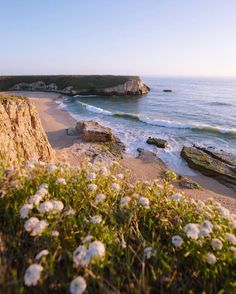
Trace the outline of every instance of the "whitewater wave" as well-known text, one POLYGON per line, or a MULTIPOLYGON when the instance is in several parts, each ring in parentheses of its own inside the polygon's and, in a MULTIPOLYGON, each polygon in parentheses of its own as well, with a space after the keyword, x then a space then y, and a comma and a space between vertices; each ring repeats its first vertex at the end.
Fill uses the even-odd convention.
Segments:
POLYGON ((224 134, 230 136, 236 137, 236 128, 223 128, 218 126, 214 126, 202 124, 187 123, 183 123, 169 120, 160 119, 148 117, 143 116, 130 113, 118 112, 113 112, 81 102, 82 101, 77 101, 77 103, 78 103, 84 107, 88 111, 104 115, 120 117, 139 121, 143 123, 149 124, 155 126, 163 127, 167 128, 184 129, 191 129, 194 131, 203 132, 224 134))

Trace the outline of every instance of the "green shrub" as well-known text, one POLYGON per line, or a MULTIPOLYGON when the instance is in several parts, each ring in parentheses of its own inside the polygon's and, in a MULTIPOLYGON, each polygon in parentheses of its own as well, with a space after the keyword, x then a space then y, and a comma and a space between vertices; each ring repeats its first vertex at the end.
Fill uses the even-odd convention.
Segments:
POLYGON ((71 293, 82 293, 86 283, 86 293, 235 293, 236 281, 236 239, 234 232, 236 225, 235 215, 231 215, 227 209, 210 199, 205 202, 190 199, 176 192, 174 187, 167 180, 159 181, 130 183, 127 173, 123 175, 119 173, 119 164, 115 163, 109 168, 103 165, 92 165, 84 162, 78 169, 72 169, 66 166, 55 166, 50 164, 36 163, 31 161, 21 170, 6 170, 0 174, 1 195, 0 202, 0 220, 2 244, 1 272, 0 280, 3 293, 68 293, 71 286, 71 293), (73 292, 79 286, 81 291, 73 292), (77 277, 81 277, 70 284, 77 277), (41 252, 41 256, 35 257, 41 252))

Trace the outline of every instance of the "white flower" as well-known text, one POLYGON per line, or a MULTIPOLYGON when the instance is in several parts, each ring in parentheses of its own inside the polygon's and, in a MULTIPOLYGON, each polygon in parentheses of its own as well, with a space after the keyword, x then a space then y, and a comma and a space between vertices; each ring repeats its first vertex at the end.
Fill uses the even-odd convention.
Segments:
POLYGON ((80 245, 73 253, 73 260, 75 264, 77 267, 80 266, 84 267, 84 266, 88 265, 88 264, 90 261, 90 256, 88 252, 88 251, 84 245, 80 245))
POLYGON ((42 196, 40 194, 36 193, 36 194, 30 197, 29 202, 29 203, 34 205, 38 205, 42 199, 42 196))
POLYGON ((53 211, 55 212, 59 212, 63 210, 64 206, 63 202, 61 201, 55 200, 51 200, 52 205, 53 207, 53 211))
POLYGON ((46 183, 42 183, 39 187, 39 189, 46 189, 47 191, 48 187, 48 184, 46 183))
POLYGON ((198 210, 201 210, 206 206, 204 202, 200 200, 197 201, 197 206, 198 210))
POLYGON ((47 169, 49 173, 50 172, 53 172, 59 169, 56 165, 50 164, 49 164, 47 169))
POLYGON ((93 239, 93 236, 91 235, 90 235, 86 236, 86 237, 82 239, 82 242, 83 244, 89 242, 93 239))
POLYGON ((39 188, 37 192, 37 194, 42 195, 40 196, 44 196, 48 194, 48 192, 47 188, 46 188, 43 186, 39 188))
POLYGON ((66 185, 66 180, 63 178, 58 178, 56 182, 59 184, 66 185))
POLYGON ((151 183, 151 181, 146 180, 142 182, 144 183, 142 184, 146 185, 150 185, 151 183))
POLYGON ((217 207, 217 209, 220 213, 222 217, 222 218, 226 219, 230 218, 230 211, 227 209, 221 206, 219 207, 217 207))
POLYGON ((85 279, 83 277, 79 276, 73 280, 72 281, 70 284, 70 293, 73 294, 81 294, 85 291, 87 286, 86 283, 85 279))
POLYGON ((58 237, 59 236, 59 232, 55 230, 53 230, 51 234, 53 237, 58 237))
POLYGON ((144 250, 144 256, 146 259, 150 259, 153 255, 153 248, 151 247, 146 247, 144 250))
POLYGON ((211 253, 207 253, 205 256, 205 259, 208 264, 213 265, 215 264, 217 260, 215 255, 211 253))
POLYGON ((181 247, 184 241, 183 240, 179 235, 176 235, 172 237, 172 244, 176 247, 181 247))
POLYGON ((53 210, 53 203, 50 201, 46 201, 42 203, 41 203, 38 210, 39 210, 40 213, 44 213, 49 212, 53 210))
POLYGON ((41 265, 37 264, 31 264, 27 269, 24 276, 24 282, 26 286, 33 286, 37 285, 38 281, 40 280, 41 272, 43 271, 43 267, 41 265))
POLYGON ((91 222, 94 224, 98 224, 102 222, 102 217, 99 215, 95 215, 97 216, 93 216, 91 219, 91 222))
POLYGON ((87 181, 92 181, 96 179, 96 174, 93 172, 89 173, 89 174, 87 178, 87 181))
POLYGON ((106 198, 107 197, 103 194, 98 194, 97 196, 96 194, 95 201, 96 205, 97 204, 104 201, 106 198))
POLYGON ((120 173, 121 174, 117 174, 116 177, 117 179, 122 180, 124 179, 124 174, 120 173))
POLYGON ((200 226, 200 228, 204 228, 208 230, 210 232, 212 232, 213 226, 211 222, 207 220, 203 222, 202 222, 200 226))
POLYGON ((150 202, 148 198, 144 197, 140 197, 138 201, 140 205, 145 206, 143 207, 149 208, 150 204, 150 202))
POLYGON ((35 164, 37 164, 37 160, 36 159, 32 159, 30 160, 25 164, 24 168, 27 169, 31 169, 35 168, 35 164))
POLYGON ((75 215, 75 210, 73 208, 69 208, 65 213, 66 216, 75 215))
POLYGON ((105 256, 105 247, 103 243, 99 241, 96 241, 92 242, 89 246, 88 253, 91 258, 98 258, 98 257, 100 258, 105 256))
POLYGON ((183 196, 181 193, 176 193, 172 195, 171 198, 173 200, 179 201, 183 196))
POLYGON ((208 229, 204 228, 200 228, 199 233, 199 237, 209 237, 211 233, 208 229))
POLYGON ((120 201, 120 206, 123 207, 128 207, 129 204, 131 200, 131 198, 127 196, 126 197, 122 197, 120 201))
POLYGON ((221 242, 222 241, 216 238, 213 238, 211 242, 211 245, 214 250, 221 250, 223 247, 223 243, 221 242))
POLYGON ((41 236, 42 234, 48 226, 48 225, 47 221, 43 220, 39 221, 33 228, 32 233, 31 231, 31 236, 41 236))
POLYGON ((198 239, 199 234, 199 230, 198 225, 193 223, 191 223, 187 224, 184 228, 184 230, 187 236, 192 239, 196 239, 194 240, 198 239))
POLYGON ((230 233, 226 233, 226 240, 231 243, 231 244, 236 245, 236 239, 235 235, 234 235, 230 233))
POLYGON ((47 256, 49 253, 50 252, 46 249, 45 249, 41 251, 36 255, 35 259, 38 260, 42 257, 45 256, 47 256))
POLYGON ((104 166, 103 166, 99 168, 99 172, 100 172, 105 176, 109 176, 110 173, 109 173, 108 169, 104 166))
POLYGON ((116 183, 112 183, 111 188, 112 191, 116 191, 116 192, 120 191, 120 185, 116 183))
POLYGON ((93 184, 89 184, 88 186, 88 190, 92 192, 92 191, 96 191, 97 189, 97 185, 93 184))
POLYGON ((231 219, 230 222, 231 225, 234 230, 236 230, 236 219, 231 219))
POLYGON ((31 232, 35 226, 39 223, 39 219, 35 217, 32 217, 26 221, 24 225, 24 227, 27 232, 31 232))
POLYGON ((25 218, 27 218, 29 213, 33 207, 33 205, 31 204, 25 204, 21 207, 20 212, 20 217, 24 219, 25 218))

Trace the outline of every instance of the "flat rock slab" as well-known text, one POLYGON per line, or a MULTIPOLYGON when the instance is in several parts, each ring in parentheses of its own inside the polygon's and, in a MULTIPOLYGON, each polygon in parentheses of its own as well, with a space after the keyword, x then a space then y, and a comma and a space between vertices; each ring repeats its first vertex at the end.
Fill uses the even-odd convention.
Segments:
POLYGON ((169 145, 168 144, 167 140, 162 139, 158 138, 155 138, 149 137, 147 141, 145 142, 148 144, 157 146, 159 148, 165 148, 169 145))
POLYGON ((76 130, 81 137, 84 142, 110 142, 114 141, 115 137, 114 137, 110 128, 106 127, 103 126, 96 122, 92 121, 85 121, 83 122, 77 122, 76 126, 76 130))
POLYGON ((231 188, 236 192, 236 167, 235 163, 236 161, 234 156, 226 153, 222 151, 217 151, 215 150, 211 151, 211 149, 198 147, 194 146, 195 147, 183 147, 181 152, 181 156, 185 159, 190 167, 194 169, 199 171, 205 175, 213 177, 220 182, 231 188))

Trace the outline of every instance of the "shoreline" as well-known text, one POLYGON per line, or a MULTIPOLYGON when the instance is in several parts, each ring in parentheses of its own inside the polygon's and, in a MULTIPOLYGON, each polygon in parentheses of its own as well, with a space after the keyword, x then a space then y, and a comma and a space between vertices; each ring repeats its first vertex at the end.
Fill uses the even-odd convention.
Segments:
MULTIPOLYGON (((73 162, 73 164, 79 163, 85 158, 76 157, 74 153, 70 154, 68 147, 72 146, 76 139, 72 136, 68 136, 66 133, 66 128, 74 127, 77 121, 67 112, 58 108, 56 101, 61 99, 63 96, 57 93, 39 92, 32 92, 17 91, 10 94, 22 95, 28 97, 34 104, 38 112, 44 129, 48 137, 49 142, 56 153, 58 158, 60 158, 60 162, 73 162)), ((203 175, 199 175, 195 176, 189 176, 187 177, 200 184, 203 189, 199 190, 193 189, 178 189, 182 191, 187 195, 194 198, 203 199, 213 197, 227 207, 236 211, 236 193, 230 189, 211 178, 203 175)), ((158 160, 154 162, 130 156, 124 156, 124 157, 121 161, 122 167, 130 169, 131 173, 133 179, 146 180, 150 180, 159 178, 165 167, 158 160)))

